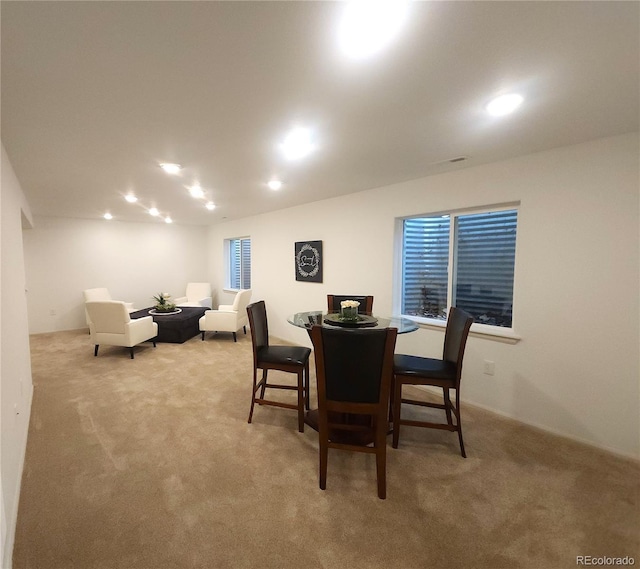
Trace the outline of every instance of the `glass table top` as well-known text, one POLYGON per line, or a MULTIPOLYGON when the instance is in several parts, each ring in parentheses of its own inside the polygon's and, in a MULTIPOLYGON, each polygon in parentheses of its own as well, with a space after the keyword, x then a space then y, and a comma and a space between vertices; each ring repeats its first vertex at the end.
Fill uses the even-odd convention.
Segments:
POLYGON ((417 323, 407 318, 393 316, 391 317, 381 317, 373 315, 376 322, 364 322, 362 326, 344 326, 335 324, 335 318, 330 318, 331 322, 326 320, 327 313, 320 311, 309 311, 305 312, 300 312, 290 315, 287 319, 289 323, 297 327, 309 329, 314 325, 321 325, 327 328, 360 329, 377 329, 390 327, 397 328, 399 334, 416 331, 419 327, 417 323))

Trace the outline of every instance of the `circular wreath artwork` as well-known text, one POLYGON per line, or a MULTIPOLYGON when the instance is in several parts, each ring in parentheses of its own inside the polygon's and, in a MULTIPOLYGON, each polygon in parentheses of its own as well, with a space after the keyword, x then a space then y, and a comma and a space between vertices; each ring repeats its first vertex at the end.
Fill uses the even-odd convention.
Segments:
POLYGON ((296 256, 297 269, 300 275, 305 278, 314 277, 319 273, 320 253, 317 249, 309 244, 304 244, 296 256))

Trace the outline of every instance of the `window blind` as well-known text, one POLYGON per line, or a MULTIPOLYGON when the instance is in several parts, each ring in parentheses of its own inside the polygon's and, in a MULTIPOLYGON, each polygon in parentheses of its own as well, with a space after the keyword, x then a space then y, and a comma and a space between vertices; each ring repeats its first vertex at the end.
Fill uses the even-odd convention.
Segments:
POLYGON ((404 220, 402 267, 402 313, 431 318, 446 319, 448 306, 456 306, 470 312, 478 323, 507 327, 512 327, 513 291, 517 218, 517 209, 464 215, 438 216, 404 220), (450 245, 454 250, 451 287, 449 282, 448 267, 450 255, 450 245))
POLYGON ((448 266, 450 231, 450 216, 440 217, 405 219, 404 224, 403 263, 402 285, 403 289, 402 314, 423 316, 442 319, 446 318, 447 300, 448 266))
POLYGON ((237 289, 247 289, 251 288, 251 244, 250 239, 232 239, 230 242, 230 253, 229 257, 230 263, 230 269, 229 273, 230 277, 230 287, 237 289))
POLYGON ((454 282, 452 305, 464 309, 473 315, 476 322, 499 326, 512 327, 512 311, 516 237, 517 211, 512 210, 460 216, 456 220, 456 242, 454 282))
POLYGON ((251 244, 250 239, 243 239, 241 243, 241 269, 240 282, 241 286, 238 288, 247 289, 251 289, 251 244))

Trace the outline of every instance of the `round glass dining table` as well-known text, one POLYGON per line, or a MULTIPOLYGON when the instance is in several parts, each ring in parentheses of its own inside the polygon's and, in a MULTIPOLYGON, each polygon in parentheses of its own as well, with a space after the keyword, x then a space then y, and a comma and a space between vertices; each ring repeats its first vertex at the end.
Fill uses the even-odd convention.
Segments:
MULTIPOLYGON (((374 316, 370 317, 362 315, 362 326, 357 326, 331 323, 339 320, 336 313, 329 314, 319 311, 308 311, 300 312, 290 315, 287 320, 291 324, 298 327, 307 329, 310 335, 313 325, 320 325, 326 328, 347 330, 364 329, 378 329, 390 327, 397 328, 399 334, 415 331, 419 329, 418 324, 410 319, 401 317, 391 317, 387 318, 374 316)), ((339 441, 345 444, 366 445, 374 441, 362 437, 360 431, 350 432, 340 432, 339 441)), ((319 431, 318 409, 313 409, 305 413, 305 423, 315 430, 319 431)), ((342 418, 338 420, 334 418, 334 422, 362 421, 363 416, 358 415, 345 419, 349 414, 343 414, 342 418)))
POLYGON ((363 326, 353 325, 346 325, 336 324, 336 318, 326 318, 327 314, 322 311, 309 311, 305 312, 300 312, 290 315, 287 319, 289 323, 295 326, 309 330, 315 325, 321 325, 324 327, 333 329, 340 328, 347 330, 352 329, 377 329, 390 327, 397 328, 399 334, 416 331, 419 327, 417 323, 410 319, 401 317, 367 317, 368 322, 363 322, 363 326))

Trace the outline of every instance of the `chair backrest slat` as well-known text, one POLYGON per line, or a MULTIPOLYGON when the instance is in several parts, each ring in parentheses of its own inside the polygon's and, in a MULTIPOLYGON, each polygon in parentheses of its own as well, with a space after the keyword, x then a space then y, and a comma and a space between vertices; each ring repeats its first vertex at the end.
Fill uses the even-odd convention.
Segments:
POLYGON ((455 307, 451 307, 449 313, 448 317, 443 350, 443 360, 456 364, 458 380, 461 376, 462 366, 466 342, 468 337, 469 331, 474 319, 470 314, 463 310, 455 307))
POLYGON ((84 298, 85 302, 97 301, 112 300, 111 296, 107 288, 94 288, 92 289, 87 289, 83 291, 84 298))
POLYGON ((233 310, 245 312, 245 310, 251 298, 252 292, 251 288, 238 291, 236 295, 233 305, 233 310))
POLYGON ((268 326, 265 301, 257 301, 247 306, 247 312, 251 333, 253 347, 254 348, 254 357, 259 349, 269 345, 268 326))
POLYGON ((128 311, 124 302, 108 300, 110 301, 93 301, 85 303, 95 333, 125 334, 125 325, 130 321, 130 316, 128 311))
POLYGON ((355 404, 353 408, 356 413, 357 404, 383 403, 388 400, 392 373, 393 355, 397 333, 395 328, 368 330, 357 330, 331 329, 315 326, 311 329, 316 357, 319 404, 320 411, 329 401, 337 401, 355 404))
POLYGON ((323 329, 323 338, 326 388, 326 397, 330 400, 351 402, 370 403, 378 402, 380 397, 380 387, 382 367, 385 350, 386 330, 350 331, 323 329))
POLYGON ((202 283, 192 282, 187 284, 186 289, 186 296, 189 301, 196 302, 204 298, 211 297, 212 291, 210 283, 202 283))

